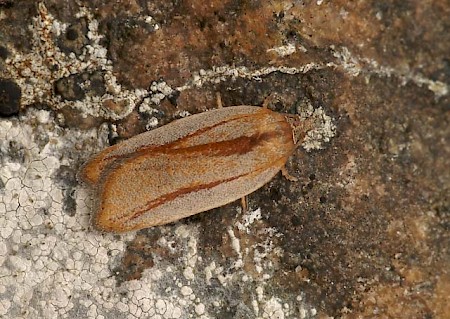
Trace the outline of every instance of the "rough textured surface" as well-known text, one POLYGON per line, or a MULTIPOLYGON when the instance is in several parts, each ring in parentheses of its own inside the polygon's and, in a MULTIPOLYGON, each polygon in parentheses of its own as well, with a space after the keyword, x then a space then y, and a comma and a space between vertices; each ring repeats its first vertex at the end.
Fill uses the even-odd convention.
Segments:
POLYGON ((355 318, 450 318, 450 100, 449 96, 450 6, 448 1, 371 2, 325 1, 102 1, 0 1, 0 114, 10 116, 0 119, 0 316, 7 318, 323 318, 332 317, 355 318), (278 176, 249 197, 250 211, 242 213, 237 202, 171 225, 120 236, 99 234, 90 227, 90 194, 74 179, 79 167, 91 155, 109 144, 185 116, 215 107, 215 93, 220 92, 225 105, 259 105, 270 92, 279 98, 269 106, 274 110, 293 113, 319 113, 330 120, 288 162, 288 171, 300 180, 294 184, 278 176))

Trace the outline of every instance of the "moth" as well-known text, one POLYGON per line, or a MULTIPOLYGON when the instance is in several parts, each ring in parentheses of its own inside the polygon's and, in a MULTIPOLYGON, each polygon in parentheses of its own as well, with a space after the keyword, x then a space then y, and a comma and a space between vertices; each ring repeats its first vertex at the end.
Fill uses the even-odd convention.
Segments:
POLYGON ((141 229, 168 223, 230 203, 255 191, 274 177, 283 167, 311 126, 311 122, 302 120, 299 115, 277 113, 265 107, 242 105, 215 109, 176 120, 166 125, 138 135, 107 148, 92 158, 83 166, 79 175, 81 179, 95 189, 97 197, 93 224, 98 230, 118 233, 141 229))

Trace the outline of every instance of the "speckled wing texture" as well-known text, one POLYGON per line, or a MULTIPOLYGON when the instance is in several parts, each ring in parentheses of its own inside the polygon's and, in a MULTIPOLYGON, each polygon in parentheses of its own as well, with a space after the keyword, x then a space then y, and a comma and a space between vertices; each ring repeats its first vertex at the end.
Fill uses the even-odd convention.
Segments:
POLYGON ((93 185, 98 191, 97 212, 94 221, 95 227, 102 231, 123 232, 164 224, 226 204, 242 197, 256 190, 269 181, 283 166, 295 148, 292 135, 292 129, 284 115, 267 109, 254 106, 233 106, 205 112, 174 121, 164 126, 139 135, 106 149, 91 159, 82 169, 81 176, 87 183, 93 185))

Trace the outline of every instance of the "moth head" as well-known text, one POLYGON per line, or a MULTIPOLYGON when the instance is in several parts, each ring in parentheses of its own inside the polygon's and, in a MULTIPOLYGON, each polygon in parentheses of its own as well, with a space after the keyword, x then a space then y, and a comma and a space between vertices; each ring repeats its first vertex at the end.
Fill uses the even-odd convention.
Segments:
POLYGON ((315 121, 313 117, 305 118, 307 119, 301 118, 301 116, 300 115, 296 115, 286 114, 286 121, 291 125, 293 137, 294 144, 299 145, 304 139, 309 131, 314 128, 315 124, 315 121))

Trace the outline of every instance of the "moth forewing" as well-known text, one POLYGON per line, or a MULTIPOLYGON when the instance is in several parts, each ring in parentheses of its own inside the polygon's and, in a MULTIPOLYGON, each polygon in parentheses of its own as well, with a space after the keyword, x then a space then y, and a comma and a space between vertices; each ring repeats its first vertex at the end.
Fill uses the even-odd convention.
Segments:
POLYGON ((141 134, 104 150, 85 165, 80 176, 88 182, 96 185, 98 198, 94 225, 102 231, 121 232, 140 229, 167 223, 226 204, 249 194, 267 183, 283 166, 295 148, 294 133, 295 127, 291 117, 256 106, 234 106, 214 110, 187 117, 170 123, 157 129, 141 134))

